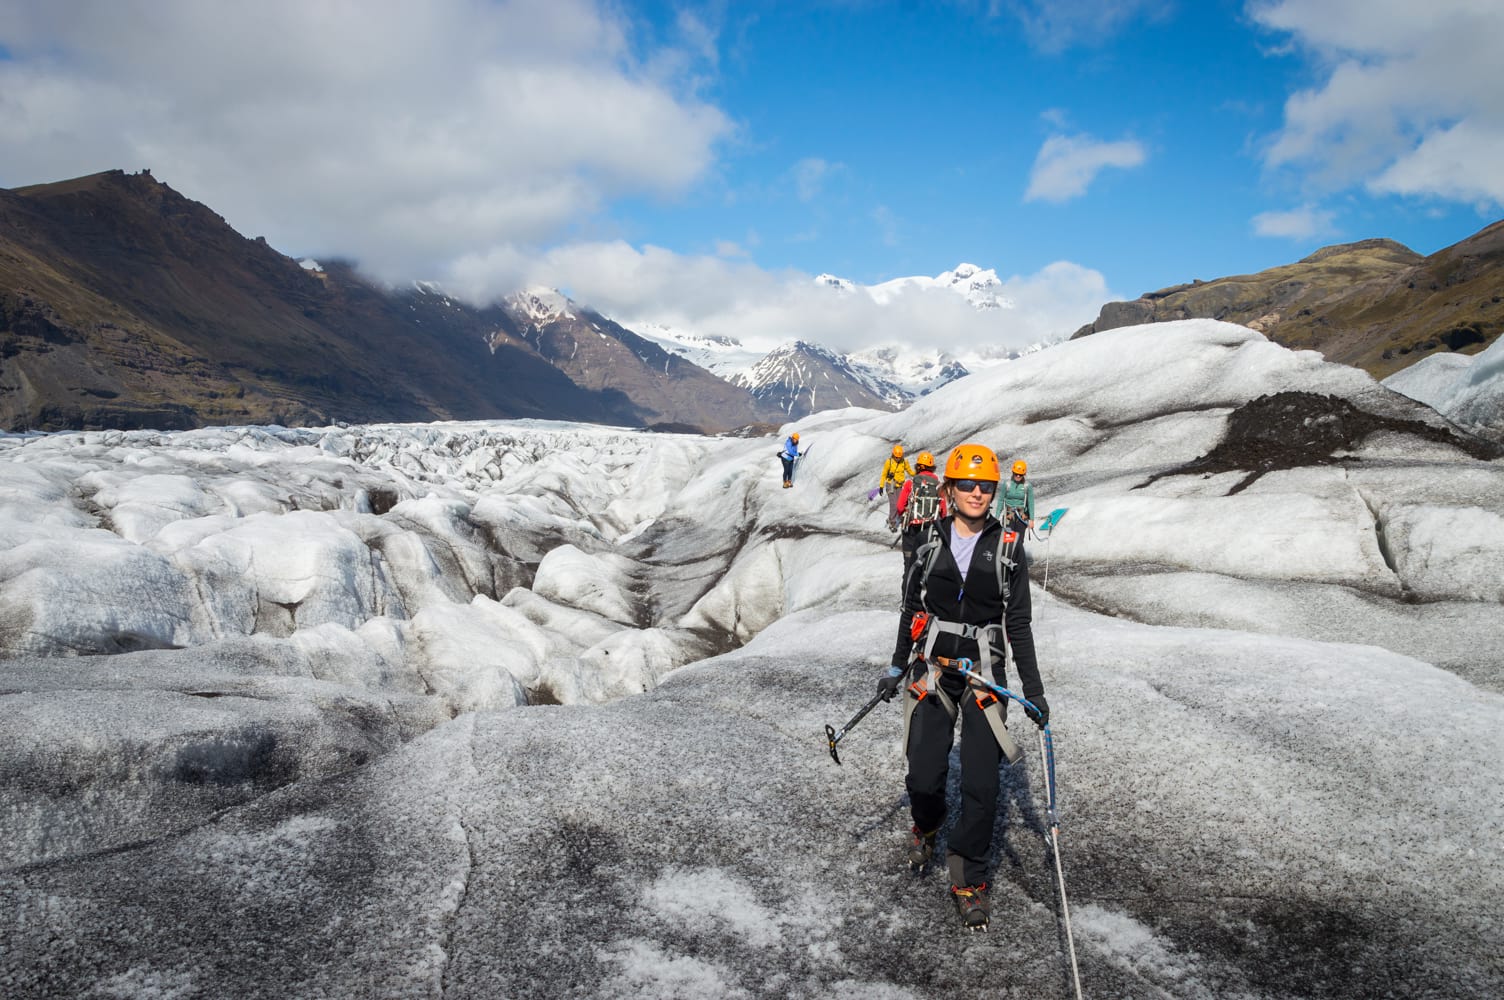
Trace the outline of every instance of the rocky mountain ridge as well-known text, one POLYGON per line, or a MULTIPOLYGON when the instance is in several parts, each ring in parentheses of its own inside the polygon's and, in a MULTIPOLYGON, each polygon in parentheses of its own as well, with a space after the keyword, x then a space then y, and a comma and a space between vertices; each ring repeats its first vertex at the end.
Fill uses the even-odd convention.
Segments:
POLYGON ((143 173, 112 172, 0 192, 0 429, 179 428, 220 424, 314 424, 531 417, 719 431, 757 422, 768 415, 748 391, 729 386, 596 318, 594 335, 573 342, 601 346, 583 386, 559 362, 572 332, 496 306, 476 310, 428 284, 394 290, 374 286, 341 261, 309 267, 237 232, 213 211, 143 173))
MULTIPOLYGON (((175 428, 220 424, 315 424, 535 417, 716 432, 796 418, 833 405, 899 409, 946 382, 1027 351, 957 356, 897 345, 842 354, 797 338, 766 354, 724 337, 612 319, 549 290, 531 290, 482 309, 469 306, 429 282, 402 289, 376 287, 344 262, 299 262, 236 232, 218 214, 143 173, 109 172, 0 193, 0 429, 175 428)), ((1120 326, 1194 316, 1250 325, 1286 347, 1314 349, 1382 378, 1437 353, 1477 354, 1504 330, 1504 221, 1427 258, 1389 239, 1326 247, 1299 262, 1255 274, 1182 284, 1108 306, 1077 337, 1120 326)), ((935 277, 909 277, 869 286, 826 274, 814 280, 837 294, 866 294, 881 306, 918 287, 948 289, 982 311, 1014 308, 995 272, 964 263, 935 277)))
POLYGON ((1322 248, 1300 261, 1251 274, 1178 285, 1147 293, 1136 300, 1105 304, 1097 320, 1074 333, 1072 339, 1123 326, 1190 318, 1218 319, 1250 326, 1287 348, 1319 350, 1328 360, 1350 364, 1382 379, 1427 356, 1451 351, 1474 356, 1504 333, 1504 221, 1496 222, 1464 240, 1426 257, 1391 239, 1372 239, 1322 248))
POLYGON ((796 341, 768 353, 748 371, 733 376, 734 383, 747 388, 759 400, 790 419, 827 409, 858 407, 887 410, 900 409, 892 400, 903 396, 893 383, 874 382, 870 374, 859 372, 846 357, 817 345, 796 341))
POLYGON ((594 310, 578 305, 554 289, 532 289, 506 297, 500 307, 514 318, 515 328, 498 326, 487 341, 494 348, 505 346, 530 351, 565 374, 572 382, 588 391, 617 391, 625 393, 653 424, 728 428, 782 418, 786 415, 745 387, 726 380, 648 340, 594 310))

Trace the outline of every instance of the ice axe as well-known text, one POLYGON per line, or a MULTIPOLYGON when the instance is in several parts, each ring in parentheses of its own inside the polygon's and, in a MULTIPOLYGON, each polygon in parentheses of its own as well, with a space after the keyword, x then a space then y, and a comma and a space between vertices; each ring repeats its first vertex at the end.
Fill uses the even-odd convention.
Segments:
POLYGON ((880 702, 885 700, 886 692, 880 691, 870 700, 837 732, 829 723, 825 727, 829 751, 832 758, 837 764, 841 764, 837 752, 837 745, 846 734, 880 702))

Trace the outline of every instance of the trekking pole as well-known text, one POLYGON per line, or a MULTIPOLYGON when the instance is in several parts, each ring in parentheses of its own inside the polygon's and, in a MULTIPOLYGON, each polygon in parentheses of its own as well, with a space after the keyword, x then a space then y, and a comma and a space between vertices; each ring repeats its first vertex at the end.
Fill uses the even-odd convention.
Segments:
MULTIPOLYGON (((1048 724, 1039 727, 1039 741, 1046 796, 1047 813, 1050 830, 1050 843, 1052 848, 1075 993, 1077 1000, 1082 1000, 1079 971, 1074 943, 1059 846, 1059 825, 1056 798, 1055 772, 1052 735, 1048 724)), ((982 684, 998 695, 1012 700, 1037 714, 1038 708, 1022 696, 987 680, 971 669, 972 661, 962 658, 955 668, 964 676, 982 684)))
POLYGON ((1047 813, 1050 826, 1050 841, 1052 846, 1058 885, 1076 998, 1082 1000, 1079 970, 1073 939, 1072 927, 1065 887, 1059 842, 1059 826, 1055 795, 1054 759, 1052 738, 1047 725, 1038 730, 1040 751, 1045 773, 1047 796, 1047 813))
POLYGON ((837 733, 828 723, 825 727, 830 755, 839 766, 841 763, 837 754, 837 745, 842 738, 881 701, 885 700, 885 692, 880 691, 857 712, 837 733))
POLYGON ((1044 594, 1048 595, 1048 581, 1050 562, 1050 540, 1052 539, 1053 529, 1046 533, 1046 567, 1044 581, 1044 594))

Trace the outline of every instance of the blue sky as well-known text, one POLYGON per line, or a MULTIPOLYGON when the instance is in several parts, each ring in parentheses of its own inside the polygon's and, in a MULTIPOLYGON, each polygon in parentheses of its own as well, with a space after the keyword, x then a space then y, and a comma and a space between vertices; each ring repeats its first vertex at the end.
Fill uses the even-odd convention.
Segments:
POLYGON ((1494 66, 1504 15, 1493 2, 1091 0, 1079 2, 605 4, 589 0, 368 0, 360 5, 272 0, 248 10, 190 0, 36 3, 0 0, 0 186, 15 187, 114 168, 142 168, 288 254, 351 257, 385 280, 435 279, 478 301, 529 284, 552 285, 615 316, 766 342, 800 336, 843 347, 891 339, 948 347, 981 336, 1012 344, 1074 330, 1107 299, 1288 263, 1330 243, 1384 236, 1431 254, 1504 215, 1504 102, 1494 66), (908 275, 935 275, 964 261, 995 270, 1018 308, 989 328, 931 301, 883 311, 819 299, 810 278, 822 271, 870 284, 908 275))

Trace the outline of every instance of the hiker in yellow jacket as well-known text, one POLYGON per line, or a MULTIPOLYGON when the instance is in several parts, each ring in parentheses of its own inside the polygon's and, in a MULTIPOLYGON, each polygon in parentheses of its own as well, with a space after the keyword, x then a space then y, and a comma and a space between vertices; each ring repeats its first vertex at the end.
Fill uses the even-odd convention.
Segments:
POLYGON ((897 507, 898 496, 905 482, 915 473, 904 457, 904 450, 902 444, 895 444, 890 456, 883 466, 879 488, 888 498, 888 507, 887 524, 889 530, 896 532, 899 527, 897 507))

